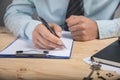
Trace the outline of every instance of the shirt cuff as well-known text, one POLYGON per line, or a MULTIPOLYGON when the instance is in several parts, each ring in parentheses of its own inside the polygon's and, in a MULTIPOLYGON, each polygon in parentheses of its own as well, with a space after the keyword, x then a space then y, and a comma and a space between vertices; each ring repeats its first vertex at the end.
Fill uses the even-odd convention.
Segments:
POLYGON ((116 26, 114 20, 98 20, 97 22, 96 20, 98 27, 99 35, 99 39, 103 39, 113 37, 117 36, 116 35, 116 26))
POLYGON ((41 22, 36 20, 31 20, 27 26, 24 33, 25 33, 25 36, 30 40, 32 40, 32 32, 33 32, 35 27, 39 24, 41 24, 41 22))

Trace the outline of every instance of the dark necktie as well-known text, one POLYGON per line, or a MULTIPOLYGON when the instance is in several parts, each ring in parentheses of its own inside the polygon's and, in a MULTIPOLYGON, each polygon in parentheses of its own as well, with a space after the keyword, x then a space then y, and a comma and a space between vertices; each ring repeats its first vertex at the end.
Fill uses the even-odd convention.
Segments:
MULTIPOLYGON (((66 15, 66 19, 70 17, 72 15, 84 15, 84 9, 83 4, 83 0, 70 0, 67 10, 66 15)), ((66 23, 65 24, 64 28, 67 32, 68 31, 68 27, 66 23)))

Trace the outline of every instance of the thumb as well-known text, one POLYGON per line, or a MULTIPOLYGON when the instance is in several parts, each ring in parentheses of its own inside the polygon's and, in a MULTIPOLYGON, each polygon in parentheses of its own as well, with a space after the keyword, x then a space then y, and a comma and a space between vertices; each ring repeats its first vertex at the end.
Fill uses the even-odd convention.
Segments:
POLYGON ((52 24, 49 24, 51 27, 60 38, 62 35, 62 29, 59 25, 51 23, 52 24))

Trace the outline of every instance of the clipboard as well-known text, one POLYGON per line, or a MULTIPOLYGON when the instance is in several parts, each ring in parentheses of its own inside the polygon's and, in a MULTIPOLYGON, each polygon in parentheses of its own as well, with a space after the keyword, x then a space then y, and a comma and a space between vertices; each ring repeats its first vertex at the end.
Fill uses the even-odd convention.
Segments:
POLYGON ((70 32, 64 31, 62 33, 62 38, 61 38, 66 47, 66 49, 61 49, 47 50, 48 52, 50 52, 46 54, 42 53, 44 54, 39 53, 42 51, 47 51, 42 49, 39 49, 35 48, 31 41, 27 39, 19 38, 18 38, 3 50, 0 52, 0 58, 47 58, 62 59, 67 59, 71 58, 72 51, 73 45, 73 40, 71 36, 70 32), (22 55, 20 54, 16 54, 16 51, 28 51, 28 54, 22 54, 22 55), (33 52, 30 51, 35 51, 33 52))

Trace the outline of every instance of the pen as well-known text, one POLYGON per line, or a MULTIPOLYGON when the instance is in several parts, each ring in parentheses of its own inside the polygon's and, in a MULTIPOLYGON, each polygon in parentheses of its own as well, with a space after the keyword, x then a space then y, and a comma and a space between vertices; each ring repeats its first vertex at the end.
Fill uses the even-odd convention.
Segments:
MULTIPOLYGON (((48 24, 42 17, 38 17, 38 21, 39 19, 44 25, 51 33, 57 37, 59 37, 54 31, 48 24)), ((61 45, 65 48, 66 48, 64 44, 61 45)))
POLYGON ((48 24, 43 18, 39 17, 38 19, 42 22, 49 31, 56 36, 59 37, 48 24))

